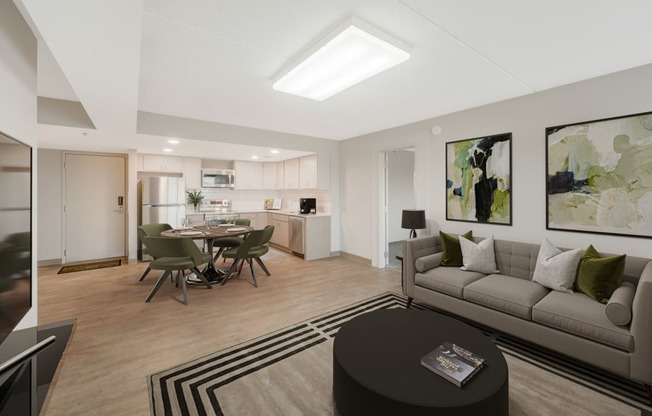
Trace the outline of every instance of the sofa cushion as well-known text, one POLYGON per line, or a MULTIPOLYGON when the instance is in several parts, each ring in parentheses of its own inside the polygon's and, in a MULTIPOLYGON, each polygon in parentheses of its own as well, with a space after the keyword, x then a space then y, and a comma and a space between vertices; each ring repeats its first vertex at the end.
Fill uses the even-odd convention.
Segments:
POLYGON ((540 247, 540 245, 536 244, 522 243, 505 240, 495 240, 494 247, 497 267, 503 275, 519 278, 531 281, 536 266, 536 262, 540 247))
POLYGON ((501 273, 496 268, 494 249, 494 240, 492 236, 476 243, 463 237, 460 238, 460 245, 462 250, 463 264, 462 270, 473 271, 488 274, 501 273))
POLYGON ((616 347, 632 352, 634 345, 633 337, 627 328, 617 326, 608 319, 605 312, 606 305, 599 303, 582 293, 573 293, 551 292, 533 307, 533 320, 537 322, 611 346, 616 347))
MULTIPOLYGON (((443 255, 441 263, 442 266, 453 267, 458 267, 463 266, 462 252, 458 237, 439 231, 443 255)), ((471 240, 473 238, 472 234, 472 230, 470 230, 460 236, 471 240)))
POLYGON ((415 284, 424 287, 443 293, 462 299, 464 288, 470 284, 484 277, 486 275, 476 272, 464 271, 454 268, 438 267, 423 273, 417 273, 415 277, 415 284))
POLYGON ((567 293, 573 293, 572 289, 575 279, 582 251, 579 249, 564 251, 554 246, 544 237, 537 259, 537 262, 533 277, 533 281, 551 289, 567 293))
POLYGON ((550 291, 546 288, 534 282, 508 276, 498 275, 489 275, 475 282, 468 285, 464 290, 464 299, 507 313, 529 320, 532 318, 532 307, 550 291))
POLYGON ((602 303, 606 304, 614 292, 620 285, 624 270, 626 261, 626 255, 615 256, 611 257, 602 257, 598 251, 590 244, 581 258, 577 275, 576 286, 577 290, 602 303))

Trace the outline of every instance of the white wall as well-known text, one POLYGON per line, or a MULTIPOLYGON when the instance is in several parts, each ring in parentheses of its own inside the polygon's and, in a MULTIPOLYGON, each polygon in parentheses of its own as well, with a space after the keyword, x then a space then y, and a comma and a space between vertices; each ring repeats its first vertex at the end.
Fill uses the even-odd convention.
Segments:
POLYGON ((371 202, 372 162, 371 138, 361 138, 342 142, 346 145, 340 147, 340 190, 341 202, 340 207, 341 231, 340 251, 366 258, 371 258, 371 247, 372 219, 370 214, 372 210, 371 202))
POLYGON ((375 184, 378 176, 378 153, 384 149, 405 147, 408 143, 417 143, 416 159, 417 207, 421 206, 420 199, 426 198, 429 232, 434 233, 441 229, 452 232, 464 232, 471 228, 476 235, 538 243, 546 236, 556 245, 585 248, 591 242, 599 251, 649 257, 652 252, 652 239, 545 230, 545 127, 643 112, 652 111, 652 64, 641 67, 469 110, 434 118, 344 141, 340 150, 342 169, 342 228, 342 246, 344 251, 372 259, 372 264, 378 264, 378 188, 375 184), (504 226, 445 221, 445 142, 512 131, 513 161, 513 226, 504 226), (431 131, 434 126, 441 126, 441 134, 434 136, 431 131))
POLYGON ((62 180, 61 176, 62 168, 62 152, 56 150, 38 149, 38 169, 40 173, 38 177, 38 220, 39 224, 38 257, 38 261, 49 260, 61 260, 62 252, 62 180))
POLYGON ((402 212, 405 209, 415 209, 414 202, 414 167, 415 153, 411 151, 401 150, 388 152, 388 177, 387 181, 388 219, 388 236, 387 241, 392 242, 404 240, 409 237, 409 231, 405 229, 401 228, 402 212))
MULTIPOLYGON (((36 94, 37 42, 32 32, 11 0, 0 0, 0 130, 35 148, 36 144, 36 111, 37 105, 36 94)), ((33 180, 32 193, 32 208, 33 212, 32 229, 33 234, 32 249, 34 254, 32 258, 33 281, 32 288, 32 308, 18 325, 17 329, 36 326, 38 313, 37 302, 37 294, 38 290, 36 265, 38 230, 36 180, 38 176, 37 155, 34 150, 32 176, 33 180)))

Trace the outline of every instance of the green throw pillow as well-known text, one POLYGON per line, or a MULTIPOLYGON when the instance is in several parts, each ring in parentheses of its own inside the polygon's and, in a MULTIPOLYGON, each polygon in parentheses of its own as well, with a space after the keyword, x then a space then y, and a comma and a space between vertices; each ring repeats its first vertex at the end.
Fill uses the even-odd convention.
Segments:
POLYGON ((613 293, 620 285, 624 271, 626 255, 615 256, 602 258, 597 250, 591 244, 583 254, 580 261, 576 283, 577 290, 602 303, 606 304, 613 293))
MULTIPOLYGON (((443 254, 442 257, 441 266, 458 267, 463 266, 463 258, 459 239, 456 237, 440 231, 439 233, 441 241, 443 254)), ((473 241, 472 230, 460 236, 473 241)))

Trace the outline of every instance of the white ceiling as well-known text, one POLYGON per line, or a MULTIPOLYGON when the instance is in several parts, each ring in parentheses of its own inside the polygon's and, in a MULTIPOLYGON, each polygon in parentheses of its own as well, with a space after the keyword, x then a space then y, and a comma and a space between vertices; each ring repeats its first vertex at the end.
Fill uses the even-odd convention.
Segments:
MULTIPOLYGON (((496 0, 490 2, 466 0, 263 0, 234 1, 214 0, 175 1, 171 0, 68 0, 64 1, 22 0, 42 41, 39 51, 39 95, 81 102, 98 130, 84 136, 79 129, 40 125, 39 147, 91 150, 129 148, 144 152, 160 153, 166 138, 136 134, 137 111, 215 122, 335 140, 349 138, 622 70, 651 63, 652 2, 645 0, 612 1, 608 0, 550 0, 546 1, 496 0), (355 16, 411 46, 410 60, 321 102, 271 90, 272 78, 296 55, 349 16, 355 16)), ((242 158, 254 151, 263 152, 269 150, 222 146, 213 137, 210 143, 184 139, 176 152, 190 156, 227 147, 242 158)))

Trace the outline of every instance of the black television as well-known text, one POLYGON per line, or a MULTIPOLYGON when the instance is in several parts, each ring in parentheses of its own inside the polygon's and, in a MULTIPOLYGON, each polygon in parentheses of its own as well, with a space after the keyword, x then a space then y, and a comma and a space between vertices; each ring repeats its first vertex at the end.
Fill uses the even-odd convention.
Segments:
POLYGON ((32 148, 0 131, 0 342, 1 344, 26 314, 32 306, 32 162, 32 148))

